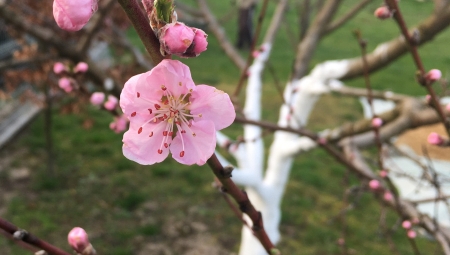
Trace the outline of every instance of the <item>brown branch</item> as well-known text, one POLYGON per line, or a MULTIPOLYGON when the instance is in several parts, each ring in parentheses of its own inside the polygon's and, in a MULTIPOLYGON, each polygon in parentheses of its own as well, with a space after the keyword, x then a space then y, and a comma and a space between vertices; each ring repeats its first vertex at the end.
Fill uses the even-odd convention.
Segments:
POLYGON ((53 58, 54 56, 53 56, 49 54, 45 55, 41 55, 34 57, 26 59, 19 59, 21 60, 16 59, 12 59, 0 62, 0 72, 1 72, 7 69, 12 68, 18 67, 24 65, 38 65, 53 58))
POLYGON ((319 12, 316 17, 311 26, 308 30, 304 38, 298 46, 296 58, 294 66, 293 77, 295 79, 299 79, 304 76, 307 72, 309 64, 323 32, 325 30, 326 26, 332 18, 342 0, 328 0, 319 12))
MULTIPOLYGON (((341 95, 349 96, 364 97, 368 97, 368 93, 366 89, 343 86, 342 87, 336 88, 330 88, 332 91, 341 95)), ((399 102, 405 99, 410 97, 410 96, 402 94, 395 93, 390 91, 381 91, 373 90, 372 93, 373 98, 376 99, 391 100, 389 101, 399 102)))
POLYGON ((210 167, 223 186, 222 190, 227 193, 231 195, 239 205, 241 211, 249 216, 253 223, 252 228, 254 234, 264 247, 268 254, 273 254, 273 250, 277 248, 273 245, 264 229, 261 213, 257 211, 251 203, 246 193, 237 187, 231 179, 231 174, 225 170, 214 153, 211 158, 207 162, 210 167))
POLYGON ((13 237, 17 238, 15 234, 18 231, 20 231, 20 240, 24 242, 39 248, 40 249, 44 250, 50 255, 71 255, 71 254, 60 249, 46 242, 39 239, 35 236, 25 231, 21 230, 17 227, 11 223, 1 218, 0 219, 0 228, 6 231, 10 236, 15 236, 13 237))
MULTIPOLYGON (((408 45, 405 41, 403 35, 380 45, 371 53, 367 55, 367 59, 370 73, 387 66, 399 57, 408 52, 408 45)), ((434 14, 430 16, 416 27, 409 30, 412 31, 418 31, 420 38, 418 45, 421 45, 433 39, 435 35, 441 32, 450 25, 450 8, 441 9, 440 14, 434 14)), ((361 57, 357 57, 353 59, 349 59, 349 71, 341 79, 349 79, 361 76, 363 73, 363 67, 361 57)))
POLYGON ((241 71, 245 69, 245 61, 232 44, 228 39, 223 29, 217 21, 217 20, 209 9, 207 4, 205 0, 198 0, 198 5, 202 12, 207 22, 209 30, 213 33, 222 49, 223 49, 225 53, 239 69, 241 71))
MULTIPOLYGON (((394 18, 397 22, 406 41, 409 44, 409 48, 419 72, 420 72, 419 76, 418 81, 422 86, 425 86, 431 98, 432 105, 438 114, 440 118, 446 129, 448 135, 450 138, 450 121, 447 120, 443 111, 440 106, 439 101, 433 88, 432 89, 432 84, 429 80, 424 78, 426 72, 423 64, 418 52, 417 45, 416 41, 421 39, 415 39, 409 32, 406 25, 401 12, 399 8, 396 0, 387 0, 386 2, 394 14, 394 18)), ((420 37, 420 34, 417 35, 420 37)), ((415 31, 414 30, 413 35, 415 31)))
POLYGON ((136 30, 137 33, 143 43, 153 62, 155 66, 164 59, 160 52, 159 48, 159 41, 152 30, 146 17, 142 11, 137 0, 117 0, 122 7, 136 30))
POLYGON ((338 19, 334 21, 329 24, 328 25, 323 33, 328 34, 334 31, 339 28, 352 18, 362 10, 368 4, 373 0, 363 0, 357 4, 350 10, 348 12, 338 19))

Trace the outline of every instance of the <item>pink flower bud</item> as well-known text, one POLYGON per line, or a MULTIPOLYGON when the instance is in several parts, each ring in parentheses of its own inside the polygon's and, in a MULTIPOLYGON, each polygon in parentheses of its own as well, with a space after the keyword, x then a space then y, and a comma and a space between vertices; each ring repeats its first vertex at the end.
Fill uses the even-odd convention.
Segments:
POLYGON ((383 122, 383 120, 381 118, 377 117, 376 117, 372 119, 372 126, 376 128, 378 128, 382 126, 383 122))
POLYGON ((107 102, 105 102, 104 106, 107 110, 111 111, 115 109, 117 105, 118 101, 118 100, 115 96, 109 95, 108 98, 107 102))
POLYGON ((402 227, 406 229, 410 229, 412 227, 412 223, 410 221, 406 220, 402 222, 402 227))
POLYGON ((381 170, 379 173, 380 177, 385 178, 386 178, 388 174, 386 170, 381 170))
POLYGON ((81 253, 88 247, 90 243, 88 239, 88 236, 84 229, 83 229, 79 227, 75 227, 69 232, 68 237, 68 242, 69 244, 76 252, 81 253))
POLYGON ((59 87, 65 91, 67 93, 71 92, 72 90, 71 82, 69 78, 63 77, 64 78, 60 78, 58 82, 59 87))
POLYGON ((412 230, 408 230, 407 232, 407 236, 411 239, 413 239, 417 236, 415 231, 411 229, 412 230))
POLYGON ((60 62, 56 62, 53 67, 53 69, 54 73, 59 74, 60 74, 64 71, 68 71, 67 70, 64 64, 60 62))
POLYGON ((171 54, 182 54, 187 51, 187 50, 192 43, 194 39, 195 33, 191 28, 180 22, 170 23, 161 28, 159 33, 160 33, 159 39, 162 47, 163 47, 166 53, 171 54))
POLYGON ((81 29, 89 20, 97 8, 97 0, 54 0, 53 5, 53 15, 57 24, 61 28, 65 30, 72 31, 77 31, 81 29))
POLYGON ((421 221, 417 218, 414 218, 412 221, 413 224, 419 224, 420 222, 421 221))
POLYGON ((431 133, 430 133, 427 139, 428 143, 434 145, 439 145, 443 143, 444 141, 444 139, 438 134, 434 132, 433 132, 431 133))
POLYGON ((379 19, 387 19, 392 17, 392 14, 388 7, 384 6, 377 8, 374 13, 375 16, 379 19))
POLYGON ((115 117, 113 122, 111 123, 110 124, 110 129, 114 131, 116 133, 120 133, 126 130, 127 129, 128 119, 123 115, 119 117, 115 117))
POLYGON ((432 82, 436 81, 440 79, 442 75, 441 71, 437 69, 433 69, 429 71, 425 76, 426 79, 432 82))
POLYGON ((391 192, 387 191, 386 191, 383 196, 383 199, 386 201, 391 201, 393 198, 393 196, 391 192))
POLYGON ((207 35, 203 30, 196 28, 192 28, 195 34, 193 41, 194 45, 194 54, 197 56, 201 53, 207 49, 208 42, 207 41, 207 35))
POLYGON ((370 181, 369 184, 370 189, 375 190, 379 188, 380 186, 380 182, 377 180, 374 179, 370 181))
POLYGON ((449 113, 450 112, 450 103, 446 105, 446 109, 449 113))
POLYGON ((105 94, 102 92, 95 92, 91 95, 90 100, 91 104, 98 106, 102 104, 105 99, 105 94))
POLYGON ((261 51, 253 51, 252 53, 252 57, 255 58, 257 58, 259 56, 260 52, 261 51))
POLYGON ((89 67, 87 63, 83 62, 80 62, 75 66, 74 71, 76 73, 85 73, 88 69, 89 67))

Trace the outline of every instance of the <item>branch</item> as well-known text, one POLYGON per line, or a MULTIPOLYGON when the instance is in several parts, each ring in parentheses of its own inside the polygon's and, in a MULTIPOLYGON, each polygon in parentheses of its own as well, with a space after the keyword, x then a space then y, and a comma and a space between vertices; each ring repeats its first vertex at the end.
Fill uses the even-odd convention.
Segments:
POLYGON ((350 10, 339 19, 334 21, 327 26, 323 33, 325 34, 329 34, 343 25, 357 14, 368 4, 373 0, 363 0, 357 4, 350 10))
POLYGON ((17 227, 11 223, 1 218, 0 219, 0 228, 4 230, 9 234, 15 238, 23 241, 24 242, 32 245, 46 251, 49 255, 72 255, 46 242, 41 240, 29 233, 23 230, 21 230, 17 227))
POLYGON ((156 65, 163 60, 163 56, 161 54, 159 50, 159 42, 149 24, 149 22, 142 11, 137 0, 118 0, 119 4, 121 5, 134 27, 144 45, 152 60, 155 66, 156 65))
POLYGON ((264 229, 261 213, 256 210, 253 206, 248 198, 247 194, 238 188, 230 178, 230 174, 225 171, 223 167, 220 163, 215 154, 213 154, 211 158, 206 161, 211 168, 218 179, 219 179, 223 186, 223 191, 231 195, 239 205, 240 210, 244 213, 248 215, 253 222, 252 229, 255 235, 264 247, 268 254, 273 254, 276 249, 274 245, 273 245, 264 229))
POLYGON ((319 12, 305 36, 298 46, 296 58, 294 66, 293 78, 298 79, 304 76, 307 72, 309 63, 311 59, 326 26, 332 18, 336 11, 341 1, 342 0, 328 0, 323 7, 319 12))

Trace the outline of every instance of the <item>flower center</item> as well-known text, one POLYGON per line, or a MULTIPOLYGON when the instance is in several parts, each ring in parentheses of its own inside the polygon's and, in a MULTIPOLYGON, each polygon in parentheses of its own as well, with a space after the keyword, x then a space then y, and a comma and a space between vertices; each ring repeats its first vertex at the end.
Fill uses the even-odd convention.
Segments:
MULTIPOLYGON (((189 98, 192 92, 192 88, 187 94, 183 94, 177 97, 176 97, 168 90, 166 86, 161 85, 161 90, 163 91, 163 95, 159 101, 154 101, 141 98, 143 100, 150 103, 151 107, 147 109, 152 117, 142 125, 138 130, 138 134, 142 133, 145 126, 150 123, 155 123, 159 125, 165 125, 163 132, 160 134, 155 134, 150 130, 149 137, 161 135, 163 136, 162 142, 157 152, 162 155, 163 150, 168 148, 172 138, 174 137, 174 133, 179 135, 182 143, 182 150, 179 157, 183 157, 185 153, 185 148, 183 135, 190 134, 195 137, 197 135, 189 128, 193 125, 189 121, 194 117, 202 117, 202 114, 194 115, 190 114, 189 105, 191 104, 189 98)), ((131 117, 136 116, 136 112, 132 112, 131 117)), ((137 97, 140 98, 140 93, 137 91, 137 97)))

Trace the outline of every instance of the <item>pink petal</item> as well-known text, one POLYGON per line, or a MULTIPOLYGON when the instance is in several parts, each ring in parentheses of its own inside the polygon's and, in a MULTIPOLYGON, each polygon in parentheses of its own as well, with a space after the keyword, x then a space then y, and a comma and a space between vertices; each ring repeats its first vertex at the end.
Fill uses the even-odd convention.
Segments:
POLYGON ((188 165, 196 164, 201 165, 205 164, 206 162, 211 156, 215 150, 216 140, 214 124, 210 121, 191 121, 192 126, 188 127, 186 124, 182 123, 182 129, 187 131, 183 135, 179 130, 171 145, 170 149, 173 158, 180 163, 188 165), (182 151, 183 151, 182 140, 180 136, 182 136, 184 144, 184 154, 185 155, 181 156, 182 151), (195 133, 195 136, 192 134, 195 133))
POLYGON ((89 20, 93 14, 93 10, 97 7, 97 2, 94 0, 54 0, 53 5, 53 13, 55 20, 59 27, 65 30, 72 31, 77 31, 81 29, 89 20))
MULTIPOLYGON (((141 132, 132 125, 131 125, 129 130, 124 134, 123 139, 123 153, 125 157, 140 164, 145 165, 149 165, 161 162, 167 157, 169 153, 169 149, 164 146, 162 146, 164 137, 165 139, 168 136, 163 136, 163 131, 165 130, 166 124, 164 121, 159 123, 151 123, 142 128, 141 132), (161 149, 163 153, 157 153, 161 149)), ((169 138, 168 145, 171 141, 171 138, 169 138)))
POLYGON ((216 88, 206 85, 198 85, 191 95, 190 100, 192 104, 190 106, 191 114, 196 115, 202 114, 202 117, 194 117, 194 121, 205 120, 209 120, 214 122, 215 128, 216 130, 220 130, 232 124, 236 116, 234 108, 228 95, 222 91, 216 89, 216 88))

